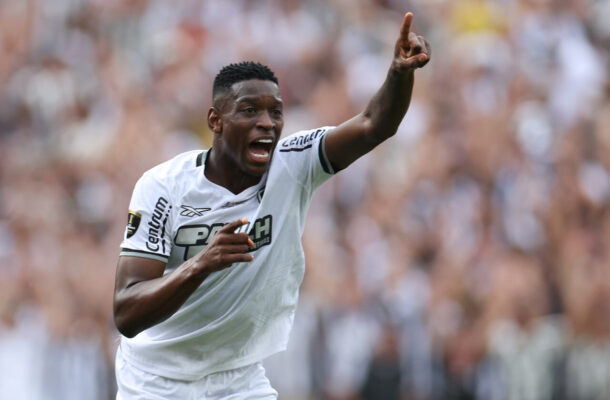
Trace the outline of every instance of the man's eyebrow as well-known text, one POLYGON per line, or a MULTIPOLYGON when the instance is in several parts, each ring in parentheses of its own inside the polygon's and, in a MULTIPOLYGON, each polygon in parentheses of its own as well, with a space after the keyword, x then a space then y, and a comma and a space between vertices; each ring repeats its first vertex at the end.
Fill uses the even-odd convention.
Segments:
MULTIPOLYGON (((252 102, 259 101, 262 97, 258 95, 245 95, 236 99, 235 102, 239 103, 244 102, 252 102)), ((263 96, 266 97, 272 97, 277 103, 282 104, 283 104, 283 102, 280 97, 272 96, 263 96)))

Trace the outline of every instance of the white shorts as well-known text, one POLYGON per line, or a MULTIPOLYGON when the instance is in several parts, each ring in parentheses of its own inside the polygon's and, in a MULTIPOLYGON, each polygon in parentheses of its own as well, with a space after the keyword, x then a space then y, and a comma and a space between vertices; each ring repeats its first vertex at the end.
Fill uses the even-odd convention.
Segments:
POLYGON ((171 379, 149 373, 136 368, 126 362, 121 355, 120 347, 117 351, 115 367, 118 390, 116 400, 174 400, 228 399, 232 400, 253 399, 276 400, 278 395, 265 375, 265 371, 261 362, 240 368, 211 374, 199 380, 193 381, 184 381, 171 379))

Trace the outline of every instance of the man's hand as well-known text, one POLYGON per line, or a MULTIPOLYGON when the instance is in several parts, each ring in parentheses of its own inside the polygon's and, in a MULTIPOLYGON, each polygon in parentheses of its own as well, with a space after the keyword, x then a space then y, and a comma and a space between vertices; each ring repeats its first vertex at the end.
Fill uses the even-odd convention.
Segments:
POLYGON ((409 12, 405 14, 400 31, 400 35, 395 47, 394 61, 393 64, 399 71, 411 71, 424 66, 429 62, 431 53, 429 43, 422 37, 410 31, 413 18, 413 14, 409 12))
POLYGON ((410 104, 414 80, 414 70, 422 67, 430 61, 430 46, 424 39, 410 31, 413 18, 413 13, 407 13, 404 17, 395 49, 395 53, 385 81, 369 102, 365 109, 359 114, 328 132, 325 137, 325 149, 327 158, 335 171, 344 169, 357 159, 370 151, 383 141, 395 134, 410 104))
POLYGON ((172 273, 164 274, 166 263, 158 260, 138 257, 119 257, 114 299, 114 317, 116 325, 120 332, 127 337, 132 337, 146 329, 157 324, 172 316, 210 273, 230 267, 234 262, 250 262, 254 257, 246 252, 255 245, 246 233, 234 233, 237 229, 248 222, 246 218, 242 218, 226 225, 219 230, 207 247, 181 265, 172 273))
POLYGON ((206 276, 213 272, 221 270, 230 267, 233 263, 240 262, 248 262, 253 260, 253 256, 247 253, 250 248, 254 247, 254 244, 247 233, 242 232, 238 233, 234 232, 240 227, 248 222, 247 218, 243 218, 232 222, 222 227, 214 236, 209 244, 189 261, 197 273, 206 276))

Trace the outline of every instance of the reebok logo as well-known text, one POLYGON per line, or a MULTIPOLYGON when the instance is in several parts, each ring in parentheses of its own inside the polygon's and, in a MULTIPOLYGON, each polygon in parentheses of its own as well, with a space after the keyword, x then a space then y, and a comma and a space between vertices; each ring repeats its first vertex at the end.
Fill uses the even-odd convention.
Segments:
POLYGON ((212 209, 207 207, 201 208, 197 208, 192 206, 186 205, 181 205, 182 210, 180 214, 182 216, 190 217, 199 216, 203 216, 203 212, 204 213, 211 210, 212 209))

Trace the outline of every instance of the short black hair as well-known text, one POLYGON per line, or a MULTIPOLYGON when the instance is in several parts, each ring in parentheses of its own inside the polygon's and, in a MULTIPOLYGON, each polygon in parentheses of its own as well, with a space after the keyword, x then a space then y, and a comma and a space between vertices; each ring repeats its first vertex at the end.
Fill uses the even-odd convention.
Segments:
POLYGON ((215 97, 217 93, 231 88, 233 84, 243 81, 253 79, 268 80, 278 84, 278 80, 271 69, 261 63, 250 61, 245 61, 243 62, 230 64, 222 68, 216 76, 214 80, 213 87, 212 96, 215 97))

